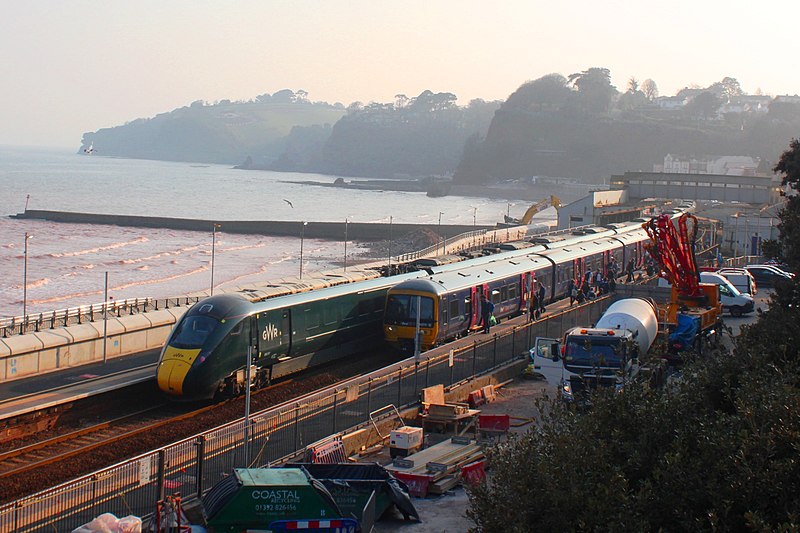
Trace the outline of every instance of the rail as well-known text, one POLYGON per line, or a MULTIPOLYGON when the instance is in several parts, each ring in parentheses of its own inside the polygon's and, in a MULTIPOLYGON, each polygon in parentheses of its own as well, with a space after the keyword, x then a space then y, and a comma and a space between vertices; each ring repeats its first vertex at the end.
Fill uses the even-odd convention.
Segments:
POLYGON ((13 335, 19 335, 99 320, 103 320, 106 316, 119 317, 174 307, 188 306, 198 301, 198 297, 183 296, 174 298, 155 299, 150 297, 108 301, 103 303, 91 304, 43 313, 0 319, 0 336, 7 338, 13 335))
POLYGON ((515 326, 505 334, 491 337, 442 355, 413 358, 347 382, 251 415, 247 423, 243 418, 210 431, 144 454, 64 484, 0 506, 0 531, 15 533, 39 531, 71 531, 106 511, 120 516, 133 515, 145 517, 152 513, 156 501, 162 499, 167 491, 179 491, 186 497, 198 497, 236 467, 270 466, 301 453, 305 447, 330 435, 370 426, 370 414, 378 408, 392 404, 401 407, 417 405, 422 388, 441 383, 448 388, 524 357, 535 338, 559 336, 566 328, 595 322, 609 303, 609 296, 582 305, 574 306, 537 321, 515 326))

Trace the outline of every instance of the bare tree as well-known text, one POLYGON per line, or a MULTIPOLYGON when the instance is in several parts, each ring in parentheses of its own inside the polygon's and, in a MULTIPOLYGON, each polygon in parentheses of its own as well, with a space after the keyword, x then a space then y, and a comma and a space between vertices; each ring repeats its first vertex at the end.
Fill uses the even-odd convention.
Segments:
POLYGON ((641 83, 641 89, 645 96, 649 101, 652 101, 659 96, 658 88, 655 81, 648 78, 641 83))

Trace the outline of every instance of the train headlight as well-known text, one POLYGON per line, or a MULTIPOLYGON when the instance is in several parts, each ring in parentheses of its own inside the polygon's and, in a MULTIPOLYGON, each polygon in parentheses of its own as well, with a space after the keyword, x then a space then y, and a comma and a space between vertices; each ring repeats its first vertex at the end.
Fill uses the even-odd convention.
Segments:
POLYGON ((393 332, 394 330, 395 329, 391 326, 387 326, 387 328, 386 328, 388 332, 393 332))

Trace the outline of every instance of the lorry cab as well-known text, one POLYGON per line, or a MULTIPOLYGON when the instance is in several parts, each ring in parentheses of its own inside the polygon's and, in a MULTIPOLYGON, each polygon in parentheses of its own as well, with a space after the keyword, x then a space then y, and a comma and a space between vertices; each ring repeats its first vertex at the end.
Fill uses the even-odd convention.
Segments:
POLYGON ((640 369, 638 354, 625 355, 624 339, 631 340, 630 332, 620 331, 574 328, 565 335, 564 340, 549 338, 537 337, 533 348, 530 349, 530 359, 534 372, 544 377, 548 385, 555 387, 562 401, 584 407, 591 405, 588 393, 599 386, 612 387, 618 391, 622 390, 626 381, 636 376, 640 369))

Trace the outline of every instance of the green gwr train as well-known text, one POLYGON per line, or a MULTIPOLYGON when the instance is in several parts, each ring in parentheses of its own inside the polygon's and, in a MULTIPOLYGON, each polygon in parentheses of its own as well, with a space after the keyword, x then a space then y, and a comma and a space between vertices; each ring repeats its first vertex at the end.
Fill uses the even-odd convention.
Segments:
POLYGON ((216 295, 202 300, 194 305, 180 318, 163 348, 157 370, 157 380, 160 390, 170 396, 184 400, 198 400, 238 394, 244 385, 244 371, 248 349, 252 345, 252 361, 257 370, 252 381, 257 387, 279 377, 346 356, 382 342, 381 327, 386 293, 393 284, 425 274, 419 271, 387 278, 368 279, 315 290, 266 298, 242 292, 216 295))

